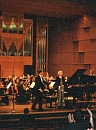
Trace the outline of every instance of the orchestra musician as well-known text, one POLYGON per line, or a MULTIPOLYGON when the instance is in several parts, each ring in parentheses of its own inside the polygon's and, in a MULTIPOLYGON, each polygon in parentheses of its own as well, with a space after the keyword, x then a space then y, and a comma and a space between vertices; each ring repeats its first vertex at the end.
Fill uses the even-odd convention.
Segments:
POLYGON ((9 101, 8 97, 5 93, 5 91, 4 82, 0 80, 0 105, 2 103, 6 103, 4 104, 9 105, 9 101))
POLYGON ((8 94, 12 95, 13 93, 16 94, 18 93, 17 84, 19 83, 19 79, 14 75, 12 76, 8 76, 8 81, 7 79, 5 86, 6 84, 6 90, 9 91, 8 94))
POLYGON ((12 88, 11 90, 12 86, 11 87, 12 83, 12 76, 8 76, 7 80, 6 78, 4 85, 5 83, 5 87, 6 93, 11 95, 12 93, 12 88))
POLYGON ((24 83, 26 87, 26 89, 29 89, 32 81, 31 76, 30 74, 27 74, 26 81, 24 83))
POLYGON ((34 97, 34 92, 35 80, 35 76, 31 75, 31 80, 30 85, 30 89, 32 96, 32 100, 34 97))
POLYGON ((18 93, 16 99, 17 102, 22 103, 28 103, 29 99, 30 99, 30 95, 26 90, 24 84, 24 80, 23 79, 19 79, 19 83, 17 87, 18 89, 18 93))
POLYGON ((0 95, 4 95, 4 84, 0 79, 0 95))
POLYGON ((38 102, 39 104, 39 111, 42 111, 43 110, 42 106, 43 92, 45 88, 45 84, 48 85, 49 83, 43 79, 43 72, 40 68, 38 71, 38 75, 35 77, 35 81, 34 92, 35 99, 34 99, 31 109, 33 110, 37 110, 36 105, 38 102))
POLYGON ((64 109, 65 105, 64 96, 64 91, 65 79, 63 75, 63 72, 62 71, 58 71, 58 76, 56 78, 56 83, 55 81, 54 87, 57 91, 57 105, 58 109, 61 109, 63 107, 64 109))

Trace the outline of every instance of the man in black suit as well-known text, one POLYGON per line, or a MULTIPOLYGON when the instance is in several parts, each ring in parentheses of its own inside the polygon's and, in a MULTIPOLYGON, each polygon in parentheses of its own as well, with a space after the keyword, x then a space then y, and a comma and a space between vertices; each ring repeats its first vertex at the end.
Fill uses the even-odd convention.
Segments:
POLYGON ((39 104, 39 111, 42 111, 43 110, 42 106, 43 92, 44 88, 45 90, 45 84, 49 85, 48 84, 48 82, 46 82, 43 78, 43 72, 40 68, 38 71, 38 75, 35 79, 35 83, 34 90, 33 89, 34 93, 33 91, 35 98, 33 102, 33 104, 31 108, 33 110, 37 110, 37 108, 35 107, 38 102, 39 104))

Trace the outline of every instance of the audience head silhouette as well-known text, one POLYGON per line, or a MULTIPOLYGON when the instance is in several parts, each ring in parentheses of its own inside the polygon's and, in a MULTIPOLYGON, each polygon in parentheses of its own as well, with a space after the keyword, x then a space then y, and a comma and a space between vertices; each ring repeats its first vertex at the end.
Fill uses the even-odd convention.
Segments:
POLYGON ((29 109, 27 108, 24 109, 24 114, 27 115, 29 114, 29 109))
POLYGON ((80 122, 84 120, 84 114, 82 110, 77 109, 74 113, 74 119, 76 122, 80 122))

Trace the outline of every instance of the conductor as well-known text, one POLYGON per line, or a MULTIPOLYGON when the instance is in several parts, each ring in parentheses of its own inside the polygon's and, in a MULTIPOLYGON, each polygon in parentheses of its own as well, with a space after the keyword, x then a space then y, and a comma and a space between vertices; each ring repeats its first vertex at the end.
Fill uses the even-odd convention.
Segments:
POLYGON ((35 98, 33 102, 33 104, 31 108, 33 110, 38 110, 36 107, 36 104, 39 103, 39 107, 39 111, 43 111, 42 105, 43 93, 43 92, 45 88, 45 84, 49 85, 48 84, 48 82, 46 82, 43 78, 43 72, 40 68, 38 71, 38 74, 35 79, 35 84, 33 93, 34 93, 35 98))

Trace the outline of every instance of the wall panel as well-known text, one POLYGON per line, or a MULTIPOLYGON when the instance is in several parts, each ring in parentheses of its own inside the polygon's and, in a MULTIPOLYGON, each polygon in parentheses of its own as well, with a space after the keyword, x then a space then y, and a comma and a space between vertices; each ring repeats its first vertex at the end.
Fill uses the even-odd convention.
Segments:
POLYGON ((22 76, 24 73, 24 65, 27 65, 25 64, 29 65, 28 64, 31 65, 32 65, 32 57, 20 57, 12 56, 14 57, 7 56, 9 57, 5 56, 7 57, 3 56, 1 56, 0 59, 0 63, 2 68, 1 71, 1 77, 8 77, 10 75, 11 77, 13 73, 14 75, 18 76, 22 76))
MULTIPOLYGON (((69 20, 69 21, 65 23, 65 19, 63 19, 65 24, 62 22, 58 20, 58 24, 56 24, 57 28, 59 26, 59 30, 58 30, 55 30, 55 28, 51 28, 51 29, 53 32, 57 31, 54 36, 54 33, 50 36, 50 31, 49 34, 50 39, 49 42, 49 59, 51 59, 51 57, 52 53, 54 56, 57 52, 57 54, 56 60, 54 60, 55 56, 53 57, 53 61, 52 59, 50 64, 49 62, 49 73, 52 74, 53 74, 53 69, 52 71, 51 66, 55 65, 54 70, 54 76, 59 69, 63 71, 66 75, 67 76, 71 75, 73 73, 78 69, 82 69, 83 68, 87 69, 86 73, 89 74, 90 70, 94 68, 95 71, 96 69, 96 15, 95 17, 89 16, 82 16, 84 17, 79 17, 78 19, 71 21, 73 20, 69 20), (60 29, 60 34, 63 34, 61 35, 56 35, 58 34, 60 29), (52 40, 55 39, 55 42, 52 40), (73 25, 72 23, 73 21, 73 25), (55 45, 56 43, 56 47, 55 45), (52 50, 53 48, 53 52, 52 50), (51 50, 51 54, 50 53, 51 50), (58 54, 59 52, 59 56, 58 54), (56 70, 55 68, 56 66, 56 70), (64 40, 61 40, 62 39, 64 40), (60 42, 57 42, 58 41, 60 42), (58 47, 59 46, 61 47, 58 47)), ((50 28, 50 26, 48 27, 50 28)))
POLYGON ((95 25, 90 27, 90 39, 96 39, 96 23, 95 25))

